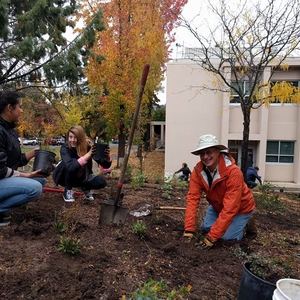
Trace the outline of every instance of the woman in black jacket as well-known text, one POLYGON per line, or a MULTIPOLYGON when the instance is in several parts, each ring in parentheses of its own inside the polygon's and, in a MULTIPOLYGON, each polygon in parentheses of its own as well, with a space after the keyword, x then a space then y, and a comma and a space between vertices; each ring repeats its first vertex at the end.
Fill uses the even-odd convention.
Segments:
POLYGON ((21 152, 19 140, 14 128, 20 117, 23 112, 22 107, 22 100, 18 93, 10 91, 0 91, 0 226, 9 225, 10 216, 5 213, 14 208, 21 206, 37 199, 42 192, 42 188, 45 184, 46 180, 43 175, 37 174, 42 170, 38 170, 31 172, 21 172, 17 170, 20 167, 25 166, 35 155, 35 151, 38 149, 33 149, 26 153, 21 152))
MULTIPOLYGON (((95 150, 93 141, 87 137, 84 129, 80 126, 77 125, 70 128, 67 133, 67 142, 61 146, 60 155, 61 153, 61 160, 53 171, 53 178, 55 183, 65 187, 63 197, 66 202, 71 202, 75 201, 72 189, 74 187, 81 187, 85 192, 86 198, 89 200, 94 200, 93 194, 91 192, 92 189, 99 189, 104 188, 107 184, 105 179, 99 176, 94 175, 92 171, 92 163, 93 165, 92 157, 95 150)), ((96 162, 105 168, 109 168, 111 165, 109 146, 105 151, 105 159, 101 159, 96 162)))

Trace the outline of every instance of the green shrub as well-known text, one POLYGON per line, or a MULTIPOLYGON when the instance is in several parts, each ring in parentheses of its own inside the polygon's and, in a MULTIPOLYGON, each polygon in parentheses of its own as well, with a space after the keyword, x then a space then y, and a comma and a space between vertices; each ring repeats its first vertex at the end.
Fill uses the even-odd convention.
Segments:
POLYGON ((161 187, 162 191, 162 197, 166 199, 170 199, 171 197, 171 191, 173 188, 171 182, 165 182, 163 186, 161 187))
POLYGON ((280 201, 279 196, 278 194, 275 195, 271 194, 263 193, 261 194, 254 194, 255 202, 256 200, 256 205, 258 209, 272 210, 276 211, 280 210, 284 210, 285 207, 283 202, 280 201))
POLYGON ((179 186, 181 190, 185 190, 188 186, 188 182, 183 180, 181 180, 179 184, 179 186))
POLYGON ((281 258, 269 256, 264 256, 260 253, 252 253, 248 254, 241 249, 238 244, 232 247, 234 255, 239 259, 243 260, 249 264, 249 269, 252 273, 261 278, 265 280, 270 281, 274 276, 283 278, 292 276, 291 269, 291 265, 289 261, 285 261, 281 258))
POLYGON ((133 177, 131 181, 131 186, 134 187, 138 187, 143 186, 144 183, 147 182, 147 178, 145 176, 142 172, 140 172, 136 175, 138 176, 133 177))
POLYGON ((55 222, 54 224, 54 228, 57 230, 61 233, 66 232, 68 228, 69 227, 65 224, 61 222, 55 222))
MULTIPOLYGON (((189 284, 187 287, 183 287, 178 290, 174 289, 170 291, 170 290, 163 280, 157 281, 151 279, 146 283, 145 283, 138 288, 137 289, 131 296, 128 300, 159 300, 163 299, 168 300, 177 300, 186 299, 185 297, 190 293, 191 287, 189 284)), ((123 297, 122 297, 122 299, 127 299, 123 297)))
POLYGON ((140 237, 138 238, 143 238, 145 237, 147 232, 147 228, 144 222, 141 221, 137 221, 133 226, 132 228, 132 232, 137 235, 140 237))
POLYGON ((276 186, 268 182, 264 182, 262 185, 258 185, 257 188, 260 191, 264 193, 271 193, 275 191, 276 187, 276 186))
POLYGON ((71 233, 75 231, 77 226, 78 221, 77 214, 79 209, 79 205, 69 208, 65 208, 65 207, 60 211, 59 212, 55 212, 55 217, 54 228, 60 232, 62 233, 65 232, 71 233))
POLYGON ((60 236, 60 244, 58 248, 59 251, 70 254, 74 255, 80 252, 80 248, 79 243, 80 245, 80 239, 68 237, 60 236))

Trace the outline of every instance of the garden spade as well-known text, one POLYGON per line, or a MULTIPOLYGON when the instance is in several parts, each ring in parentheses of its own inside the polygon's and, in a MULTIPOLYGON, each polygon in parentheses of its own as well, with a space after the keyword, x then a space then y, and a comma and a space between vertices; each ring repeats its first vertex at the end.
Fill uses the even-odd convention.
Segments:
POLYGON ((117 190, 114 199, 110 199, 107 203, 101 205, 99 220, 99 225, 104 224, 115 224, 119 225, 124 223, 128 213, 128 209, 122 206, 122 201, 125 194, 121 193, 127 165, 130 154, 135 129, 137 122, 139 112, 143 94, 150 66, 149 64, 145 64, 140 85, 139 92, 137 100, 134 114, 130 131, 129 135, 123 163, 121 167, 121 171, 117 185, 117 190))

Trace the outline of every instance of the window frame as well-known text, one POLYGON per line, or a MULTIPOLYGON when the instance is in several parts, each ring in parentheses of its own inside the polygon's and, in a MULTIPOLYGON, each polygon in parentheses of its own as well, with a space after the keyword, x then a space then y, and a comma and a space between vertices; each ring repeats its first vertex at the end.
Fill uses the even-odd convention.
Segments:
MULTIPOLYGON (((238 82, 239 84, 243 84, 243 91, 245 99, 247 96, 249 99, 249 81, 245 81, 237 82, 238 81, 233 81, 232 80, 231 85, 235 85, 238 86, 238 82)), ((230 104, 240 104, 239 98, 238 94, 235 93, 235 90, 231 89, 231 95, 232 99, 230 100, 230 104)))
POLYGON ((293 165, 295 161, 295 141, 287 140, 289 141, 281 140, 267 140, 266 154, 265 158, 266 164, 281 165, 293 165), (282 151, 283 146, 280 145, 284 143, 291 143, 292 147, 291 151, 292 149, 293 154, 289 154, 281 153, 282 151), (268 153, 268 143, 277 143, 277 153, 268 153), (292 162, 280 161, 281 160, 279 159, 284 157, 290 157, 292 158, 292 162), (276 156, 277 157, 277 161, 268 161, 268 157, 274 157, 276 156))

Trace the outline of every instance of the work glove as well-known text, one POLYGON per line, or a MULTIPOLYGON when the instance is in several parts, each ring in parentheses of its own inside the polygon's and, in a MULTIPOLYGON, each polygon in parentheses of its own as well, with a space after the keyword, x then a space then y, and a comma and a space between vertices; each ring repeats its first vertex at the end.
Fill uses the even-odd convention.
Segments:
POLYGON ((207 236, 204 236, 204 237, 200 243, 199 242, 199 247, 200 245, 201 249, 205 250, 209 250, 214 244, 215 243, 212 239, 207 236))
POLYGON ((183 235, 183 236, 187 242, 190 242, 194 237, 194 232, 189 231, 185 231, 183 235))

